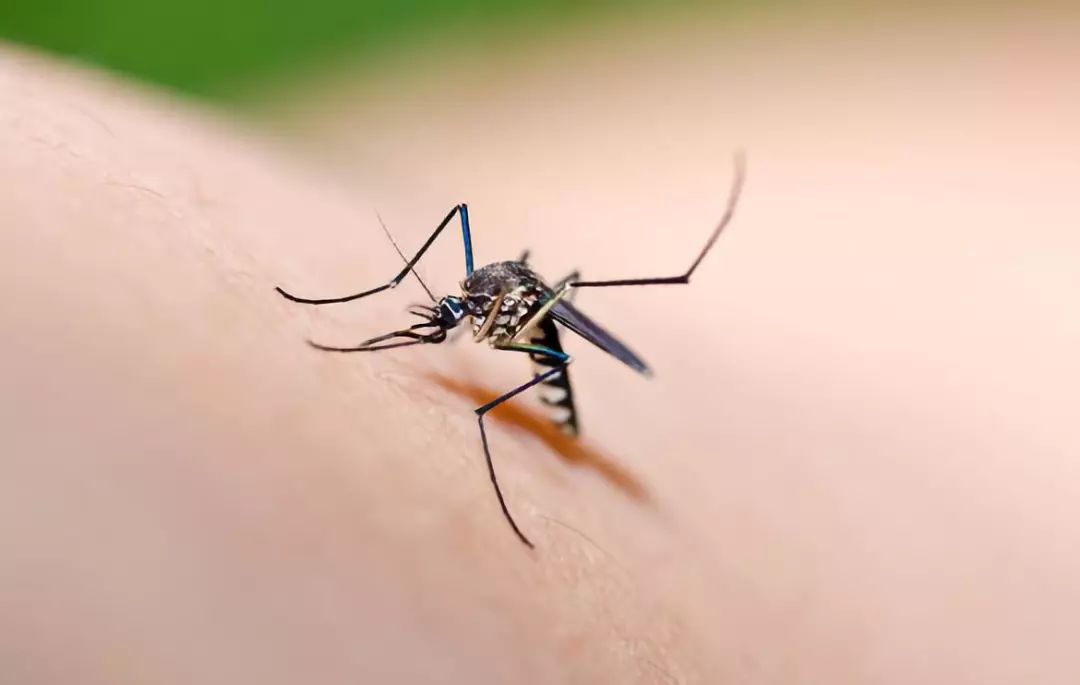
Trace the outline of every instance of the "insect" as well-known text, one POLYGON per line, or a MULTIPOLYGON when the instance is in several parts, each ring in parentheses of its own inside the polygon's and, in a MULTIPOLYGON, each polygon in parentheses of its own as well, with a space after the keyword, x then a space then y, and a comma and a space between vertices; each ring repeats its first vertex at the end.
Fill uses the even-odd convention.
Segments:
POLYGON ((342 353, 363 352, 445 342, 449 331, 470 320, 474 342, 487 341, 493 349, 527 354, 534 364, 534 378, 475 409, 487 468, 502 513, 519 540, 530 548, 535 547, 518 526, 507 505, 497 479, 483 417, 494 408, 534 386, 543 386, 542 401, 552 409, 554 422, 567 434, 576 435, 580 429, 568 372, 572 358, 562 349, 559 325, 580 336, 643 375, 651 374, 647 365, 636 353, 573 305, 569 298, 577 288, 687 284, 733 216, 743 184, 746 167, 742 154, 734 156, 734 173, 725 211, 700 252, 685 272, 676 276, 583 281, 576 272, 550 286, 527 263, 527 253, 516 260, 497 262, 475 269, 467 204, 454 206, 400 272, 386 283, 352 295, 319 299, 298 297, 277 286, 276 291, 289 300, 303 304, 322 305, 350 302, 396 287, 412 272, 432 300, 432 306, 414 305, 408 311, 422 320, 403 329, 377 336, 351 347, 334 347, 308 341, 317 350, 342 353), (459 218, 464 247, 465 278, 461 283, 461 293, 436 299, 413 268, 455 217, 459 218))

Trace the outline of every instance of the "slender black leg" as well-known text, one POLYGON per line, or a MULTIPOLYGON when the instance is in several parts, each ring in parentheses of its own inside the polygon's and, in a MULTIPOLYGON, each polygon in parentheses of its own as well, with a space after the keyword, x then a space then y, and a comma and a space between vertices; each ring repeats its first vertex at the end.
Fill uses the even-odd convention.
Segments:
POLYGON ((387 283, 363 292, 341 297, 318 299, 301 298, 291 294, 279 287, 274 288, 285 298, 295 302, 318 305, 340 303, 352 301, 395 287, 411 272, 413 268, 456 214, 460 215, 466 262, 466 276, 473 272, 473 256, 467 206, 463 203, 451 209, 415 255, 408 261, 403 269, 387 283))
POLYGON ((699 266, 731 219, 735 210, 744 181, 745 171, 745 161, 741 152, 735 155, 735 168, 733 181, 726 209, 718 224, 701 251, 685 273, 676 276, 662 277, 622 279, 599 281, 572 281, 566 285, 571 288, 590 287, 637 286, 671 284, 687 284, 695 270, 699 266))
POLYGON ((536 345, 514 345, 502 349, 544 354, 548 354, 559 359, 561 363, 542 374, 536 376, 528 382, 500 396, 475 410, 478 417, 478 423, 486 462, 490 477, 501 509, 505 518, 521 542, 530 548, 534 548, 534 544, 524 535, 516 523, 507 506, 499 485, 494 468, 490 449, 484 424, 484 415, 504 402, 561 372, 569 365, 570 359, 567 355, 545 347, 536 345))

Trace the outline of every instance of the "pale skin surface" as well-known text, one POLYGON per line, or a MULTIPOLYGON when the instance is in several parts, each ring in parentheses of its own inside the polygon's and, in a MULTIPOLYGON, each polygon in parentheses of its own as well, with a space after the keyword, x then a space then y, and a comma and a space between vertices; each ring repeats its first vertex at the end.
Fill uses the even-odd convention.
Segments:
MULTIPOLYGON (((1075 636, 1080 630, 1080 443, 1076 419, 1080 227, 1075 28, 1057 19, 993 28, 834 38, 806 36, 779 49, 774 35, 715 52, 652 48, 569 59, 446 101, 458 82, 366 109, 326 99, 296 120, 337 155, 335 172, 312 170, 246 134, 156 96, 9 50, 0 53, 0 186, 5 386, 0 457, 0 664, 13 683, 437 683, 441 682, 1076 683, 1075 636), (578 304, 638 349, 657 372, 646 381, 581 342, 567 341, 587 438, 573 447, 545 433, 530 399, 488 429, 508 501, 538 550, 525 550, 501 520, 483 465, 472 407, 528 377, 525 359, 461 341, 437 347, 352 357, 314 353, 301 340, 346 344, 410 323, 403 306, 424 296, 415 284, 365 302, 313 310, 275 297, 274 284, 308 296, 341 295, 378 284, 399 264, 372 215, 376 205, 408 252, 455 201, 470 201, 479 264, 533 249, 535 265, 554 280, 577 266, 591 279, 665 274, 683 270, 720 212, 733 146, 749 151, 748 185, 736 220, 689 287, 578 294, 578 304), (438 117, 403 119, 402 112, 427 111, 425 97, 445 106, 438 117)), ((438 294, 455 291, 461 268, 459 235, 448 233, 422 271, 438 294)))

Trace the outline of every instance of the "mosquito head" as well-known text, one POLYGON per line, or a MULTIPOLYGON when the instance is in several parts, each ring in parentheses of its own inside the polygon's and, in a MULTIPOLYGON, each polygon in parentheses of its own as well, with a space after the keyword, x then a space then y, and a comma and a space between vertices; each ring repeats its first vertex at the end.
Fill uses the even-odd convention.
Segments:
POLYGON ((457 327, 468 313, 465 304, 459 297, 453 296, 446 296, 439 300, 435 308, 436 316, 433 320, 439 324, 444 330, 457 327))

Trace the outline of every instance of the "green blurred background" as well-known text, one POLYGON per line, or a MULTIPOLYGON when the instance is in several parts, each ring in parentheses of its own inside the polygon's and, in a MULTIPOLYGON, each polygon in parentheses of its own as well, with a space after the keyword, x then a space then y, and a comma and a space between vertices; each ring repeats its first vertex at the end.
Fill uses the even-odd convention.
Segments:
POLYGON ((172 0, 9 0, 0 3, 0 38, 38 47, 194 95, 220 100, 235 99, 275 79, 347 56, 357 67, 369 67, 393 56, 437 44, 468 43, 510 37, 547 35, 590 20, 671 6, 654 0, 538 0, 534 2, 497 0, 172 0))

